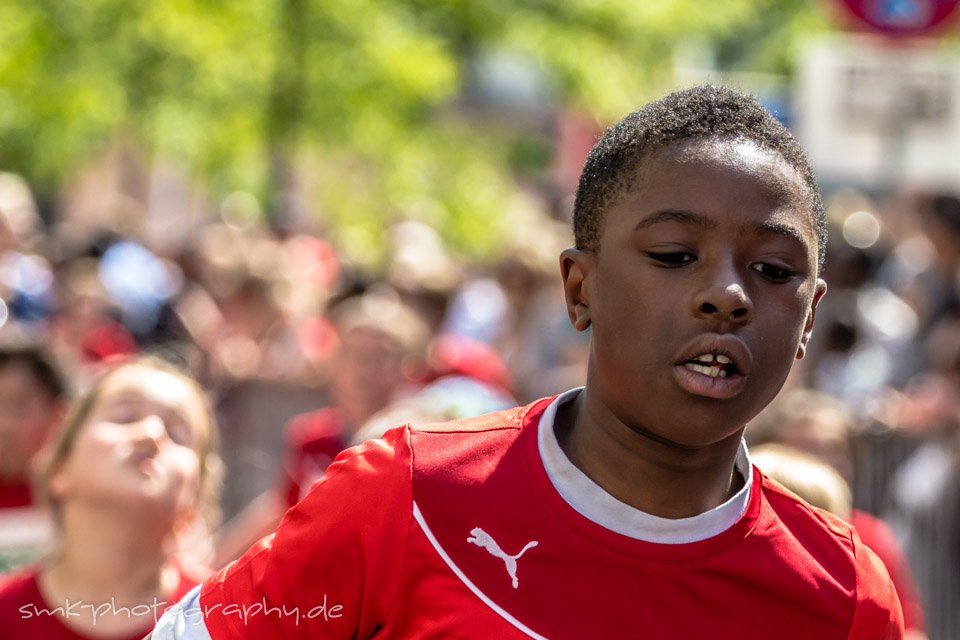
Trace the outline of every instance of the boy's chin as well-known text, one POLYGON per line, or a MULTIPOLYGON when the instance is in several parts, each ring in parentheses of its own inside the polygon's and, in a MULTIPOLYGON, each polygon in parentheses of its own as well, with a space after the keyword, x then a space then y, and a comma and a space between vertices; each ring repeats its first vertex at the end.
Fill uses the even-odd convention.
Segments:
POLYGON ((725 423, 709 423, 701 421, 693 422, 686 420, 663 420, 649 427, 626 423, 628 427, 639 435, 655 443, 674 449, 693 451, 712 447, 735 438, 738 443, 745 424, 725 423))
POLYGON ((645 423, 651 425, 647 428, 627 424, 635 431, 665 445, 691 450, 707 448, 733 439, 739 442, 746 424, 756 416, 761 407, 751 407, 720 401, 700 399, 704 402, 689 401, 655 417, 651 415, 645 423))

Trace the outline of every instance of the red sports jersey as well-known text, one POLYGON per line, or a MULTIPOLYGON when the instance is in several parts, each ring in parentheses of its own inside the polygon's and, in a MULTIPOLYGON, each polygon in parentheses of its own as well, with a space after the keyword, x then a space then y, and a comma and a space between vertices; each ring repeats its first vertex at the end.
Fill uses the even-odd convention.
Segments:
MULTIPOLYGON (((93 606, 100 606, 98 616, 111 610, 110 602, 93 605, 77 601, 54 603, 48 603, 39 589, 37 568, 33 568, 0 577, 0 640, 14 639, 47 640, 93 640, 104 636, 83 635, 68 627, 57 612, 73 617, 83 614, 91 615, 93 606)), ((140 640, 149 633, 158 618, 168 606, 180 600, 200 579, 186 576, 181 570, 179 585, 167 602, 147 603, 139 607, 129 607, 129 614, 117 607, 118 614, 141 618, 143 623, 138 631, 122 637, 110 636, 110 640, 140 640)))
POLYGON ((617 533, 581 515, 555 490, 539 454, 536 429, 549 399, 522 408, 450 423, 398 429, 341 455, 307 497, 286 515, 278 530, 206 584, 176 624, 160 624, 158 638, 521 638, 718 638, 798 640, 901 639, 903 619, 890 578, 875 555, 862 545, 851 526, 804 503, 755 470, 745 512, 731 527, 707 539, 683 544, 652 543, 617 533))

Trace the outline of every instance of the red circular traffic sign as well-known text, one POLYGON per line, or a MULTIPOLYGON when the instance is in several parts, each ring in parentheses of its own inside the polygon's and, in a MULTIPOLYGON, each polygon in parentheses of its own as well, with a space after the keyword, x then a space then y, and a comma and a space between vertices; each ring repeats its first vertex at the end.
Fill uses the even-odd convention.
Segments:
POLYGON ((941 30, 956 13, 960 0, 841 0, 840 4, 861 23, 872 30, 894 36, 906 36, 927 35, 941 30))

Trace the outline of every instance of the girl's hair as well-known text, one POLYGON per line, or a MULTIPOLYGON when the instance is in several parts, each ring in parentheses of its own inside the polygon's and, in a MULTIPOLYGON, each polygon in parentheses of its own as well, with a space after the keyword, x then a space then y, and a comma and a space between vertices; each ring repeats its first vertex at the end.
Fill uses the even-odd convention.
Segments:
POLYGON ((828 464, 808 454, 784 445, 769 443, 751 449, 750 454, 751 461, 765 474, 777 481, 812 505, 830 512, 844 519, 849 519, 852 508, 851 490, 841 475, 828 464))
POLYGON ((36 469, 36 485, 39 493, 53 508, 56 516, 58 511, 57 500, 48 492, 51 478, 71 454, 78 435, 89 417, 101 394, 106 382, 117 372, 132 367, 144 367, 175 376, 193 391, 203 406, 206 428, 198 431, 194 447, 200 462, 198 508, 209 531, 214 531, 220 519, 219 497, 223 470, 219 452, 219 440, 216 420, 206 392, 196 381, 170 362, 155 356, 145 355, 122 360, 103 372, 94 380, 89 389, 77 399, 46 450, 40 455, 36 469))
POLYGON ((748 426, 745 432, 748 444, 752 447, 763 444, 780 442, 789 427, 805 421, 815 422, 823 418, 833 418, 831 425, 836 426, 840 438, 845 441, 852 436, 857 427, 855 418, 840 400, 824 392, 805 388, 797 388, 781 394, 756 417, 748 426))

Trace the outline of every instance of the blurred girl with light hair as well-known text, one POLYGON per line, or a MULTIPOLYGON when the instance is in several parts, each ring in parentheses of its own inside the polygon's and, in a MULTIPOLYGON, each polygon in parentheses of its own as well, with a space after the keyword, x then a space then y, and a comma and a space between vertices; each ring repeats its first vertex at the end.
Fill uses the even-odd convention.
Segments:
POLYGON ((206 574, 178 553, 187 545, 197 549, 198 531, 209 531, 215 518, 220 474, 216 426, 205 392, 194 380, 160 359, 141 357, 109 367, 73 408, 41 461, 38 484, 54 511, 60 533, 58 548, 40 565, 0 578, 0 629, 14 637, 47 640, 97 638, 138 639, 147 634, 167 605, 174 603, 206 574))

